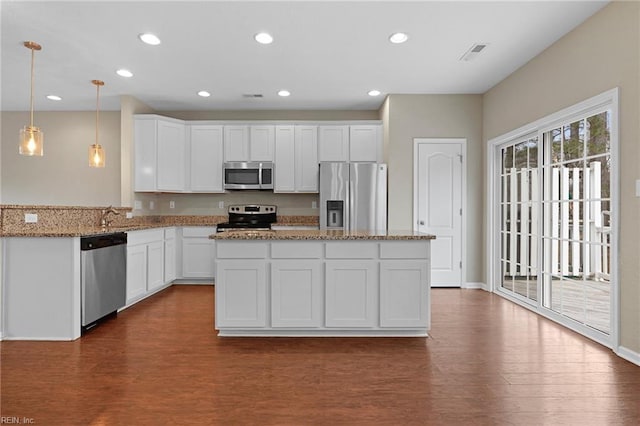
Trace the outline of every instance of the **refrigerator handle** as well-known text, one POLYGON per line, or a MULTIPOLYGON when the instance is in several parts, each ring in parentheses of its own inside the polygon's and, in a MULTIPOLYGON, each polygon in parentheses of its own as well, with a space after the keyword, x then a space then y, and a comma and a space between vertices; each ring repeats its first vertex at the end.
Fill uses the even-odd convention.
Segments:
POLYGON ((345 221, 345 231, 352 231, 356 229, 356 218, 354 214, 355 204, 355 195, 354 184, 353 180, 349 179, 347 189, 347 208, 345 213, 347 221, 345 221))

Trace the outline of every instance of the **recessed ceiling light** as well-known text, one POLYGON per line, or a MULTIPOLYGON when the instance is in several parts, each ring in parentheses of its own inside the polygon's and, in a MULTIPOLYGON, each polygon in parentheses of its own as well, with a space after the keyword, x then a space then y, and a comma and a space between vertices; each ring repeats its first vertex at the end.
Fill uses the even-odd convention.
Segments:
POLYGON ((389 38, 390 43, 398 44, 406 42, 408 40, 408 36, 406 33, 398 32, 397 33, 393 33, 389 38))
POLYGON ((130 71, 126 69, 118 69, 116 72, 119 76, 128 78, 133 76, 133 73, 130 71))
POLYGON ((255 35, 254 38, 258 43, 263 44, 271 44, 273 41, 273 37, 269 34, 265 32, 262 32, 255 35))
POLYGON ((152 45, 158 45, 162 42, 161 41, 157 36, 151 33, 143 33, 138 36, 140 40, 147 44, 152 45))
POLYGON ((63 99, 59 96, 55 95, 47 95, 46 98, 53 101, 60 101, 63 99))
POLYGON ((378 96, 382 93, 380 91, 376 90, 372 90, 368 92, 368 95, 371 96, 378 96))
POLYGON ((278 95, 282 97, 286 97, 290 96, 290 92, 286 90, 280 90, 278 93, 278 95))
POLYGON ((210 92, 206 91, 199 91, 197 94, 202 97, 209 97, 211 96, 210 92))

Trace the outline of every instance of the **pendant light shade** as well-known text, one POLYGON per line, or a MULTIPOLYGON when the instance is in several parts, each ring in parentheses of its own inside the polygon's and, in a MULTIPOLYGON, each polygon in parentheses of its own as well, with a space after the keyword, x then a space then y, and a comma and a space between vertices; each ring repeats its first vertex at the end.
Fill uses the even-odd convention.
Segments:
POLYGON ((96 130, 95 143, 89 147, 89 166, 96 168, 105 168, 105 153, 103 147, 99 143, 99 95, 100 87, 104 85, 104 82, 99 80, 92 80, 92 84, 96 86, 97 93, 96 112, 96 130))
POLYGON ((22 129, 20 131, 20 139, 19 152, 21 155, 32 156, 43 156, 43 132, 37 127, 33 126, 33 107, 34 69, 34 54, 36 50, 41 50, 41 46, 35 42, 29 41, 24 42, 24 46, 31 50, 31 77, 30 108, 30 124, 22 129))

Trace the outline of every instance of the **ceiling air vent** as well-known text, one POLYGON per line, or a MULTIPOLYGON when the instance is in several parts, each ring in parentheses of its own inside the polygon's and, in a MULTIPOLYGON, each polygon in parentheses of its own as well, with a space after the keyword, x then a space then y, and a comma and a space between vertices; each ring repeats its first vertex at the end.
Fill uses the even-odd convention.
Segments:
POLYGON ((261 94, 243 94, 242 96, 245 98, 263 98, 263 95, 261 94))
POLYGON ((459 59, 462 61, 470 61, 476 58, 488 45, 487 43, 477 43, 473 45, 472 45, 470 49, 459 59))

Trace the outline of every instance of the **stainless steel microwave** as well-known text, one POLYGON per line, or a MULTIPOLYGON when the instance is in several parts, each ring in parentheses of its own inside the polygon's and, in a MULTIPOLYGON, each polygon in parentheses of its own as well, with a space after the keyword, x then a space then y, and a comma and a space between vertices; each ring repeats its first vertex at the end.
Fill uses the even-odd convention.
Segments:
POLYGON ((224 164, 224 188, 231 190, 273 190, 274 166, 273 162, 228 162, 224 164))

